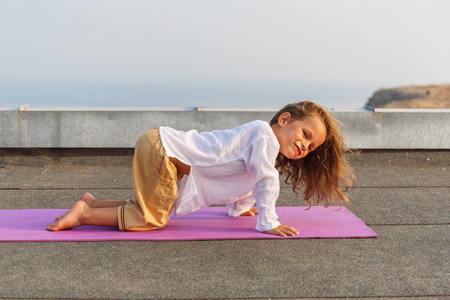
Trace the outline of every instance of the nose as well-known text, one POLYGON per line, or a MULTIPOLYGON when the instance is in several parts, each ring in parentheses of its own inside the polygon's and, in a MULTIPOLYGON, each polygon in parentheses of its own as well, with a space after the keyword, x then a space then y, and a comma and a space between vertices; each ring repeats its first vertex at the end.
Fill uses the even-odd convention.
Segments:
POLYGON ((310 142, 303 142, 302 145, 302 149, 303 151, 309 149, 310 142))

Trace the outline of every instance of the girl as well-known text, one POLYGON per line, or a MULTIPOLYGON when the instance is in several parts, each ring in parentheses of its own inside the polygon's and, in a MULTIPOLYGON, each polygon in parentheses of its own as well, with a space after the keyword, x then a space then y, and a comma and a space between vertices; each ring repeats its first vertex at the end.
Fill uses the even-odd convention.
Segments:
POLYGON ((304 199, 311 207, 311 200, 314 196, 319 204, 329 206, 330 200, 350 204, 340 187, 340 183, 347 189, 353 185, 353 175, 344 156, 345 144, 336 121, 320 105, 308 101, 287 105, 277 113, 269 123, 261 121, 253 121, 233 129, 199 133, 194 130, 183 132, 167 127, 156 128, 148 131, 137 140, 133 163, 133 183, 135 198, 125 201, 97 200, 89 193, 84 194, 67 213, 48 226, 48 230, 55 231, 85 225, 113 226, 123 230, 148 230, 164 228, 172 212, 176 215, 188 213, 203 207, 215 204, 226 204, 229 216, 242 216, 258 214, 256 230, 270 234, 285 236, 299 235, 297 229, 279 223, 275 210, 275 203, 279 194, 279 175, 284 174, 288 183, 296 194, 300 186, 305 187, 304 199))

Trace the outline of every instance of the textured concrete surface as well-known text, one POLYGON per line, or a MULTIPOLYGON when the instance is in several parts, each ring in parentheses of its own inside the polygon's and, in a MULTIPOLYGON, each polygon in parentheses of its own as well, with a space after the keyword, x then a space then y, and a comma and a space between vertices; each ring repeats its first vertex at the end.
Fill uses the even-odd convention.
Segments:
MULTIPOLYGON (((230 240, 220 241, 160 242, 0 243, 0 298, 156 298, 317 299, 353 298, 372 299, 446 299, 450 297, 449 241, 450 205, 450 151, 364 151, 349 157, 358 179, 355 189, 349 194, 353 201, 352 211, 379 234, 379 238, 369 239, 230 240)), ((0 160, 0 209, 41 208, 68 208, 84 191, 89 191, 99 198, 112 199, 125 199, 132 196, 131 179, 131 151, 44 150, 24 151, 2 150, 0 160)), ((300 205, 287 186, 283 186, 278 206, 300 205)))

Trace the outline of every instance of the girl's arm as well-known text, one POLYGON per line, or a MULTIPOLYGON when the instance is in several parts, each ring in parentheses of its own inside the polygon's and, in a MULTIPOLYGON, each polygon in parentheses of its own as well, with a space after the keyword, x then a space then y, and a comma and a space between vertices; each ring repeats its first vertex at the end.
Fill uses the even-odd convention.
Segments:
POLYGON ((247 170, 254 175, 254 180, 252 188, 252 193, 255 200, 258 213, 256 228, 257 231, 264 232, 273 229, 281 225, 278 221, 278 217, 275 210, 275 203, 279 195, 279 175, 274 166, 275 164, 276 154, 278 154, 279 147, 277 142, 267 135, 261 135, 253 140, 251 144, 247 147, 245 155, 246 157, 245 161, 247 170))
POLYGON ((298 231, 294 228, 290 226, 282 225, 277 221, 278 217, 275 211, 275 203, 279 195, 279 175, 274 166, 276 157, 278 153, 279 147, 278 143, 267 136, 260 136, 254 140, 252 144, 247 148, 249 155, 246 165, 247 169, 255 176, 255 180, 253 188, 253 194, 255 198, 259 215, 256 229, 262 232, 269 234, 279 235, 284 237, 298 235, 298 231))

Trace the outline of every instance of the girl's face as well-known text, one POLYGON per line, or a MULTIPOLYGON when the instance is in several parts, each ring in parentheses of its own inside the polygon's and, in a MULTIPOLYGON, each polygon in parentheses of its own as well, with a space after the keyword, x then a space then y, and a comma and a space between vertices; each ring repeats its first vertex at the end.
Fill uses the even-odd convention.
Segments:
POLYGON ((315 116, 309 116, 301 120, 290 121, 291 117, 289 113, 285 113, 280 116, 277 124, 273 127, 274 132, 277 137, 280 147, 279 152, 283 154, 286 157, 294 160, 302 158, 324 143, 326 136, 326 130, 325 126, 319 118, 315 116))

